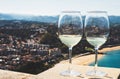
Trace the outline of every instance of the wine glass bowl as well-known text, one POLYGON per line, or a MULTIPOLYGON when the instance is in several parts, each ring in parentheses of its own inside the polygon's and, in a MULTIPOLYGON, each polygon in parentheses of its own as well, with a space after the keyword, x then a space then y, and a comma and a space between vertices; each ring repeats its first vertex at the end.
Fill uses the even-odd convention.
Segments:
POLYGON ((103 11, 91 11, 87 13, 85 20, 85 32, 86 38, 89 43, 94 46, 95 52, 95 66, 94 70, 87 72, 87 75, 92 75, 101 76, 105 76, 106 74, 107 73, 97 70, 97 64, 98 66, 97 62, 98 64, 97 60, 98 50, 101 45, 105 43, 109 34, 109 22, 107 14, 107 12, 103 11))
MULTIPOLYGON (((72 62, 72 50, 73 46, 74 46, 81 40, 83 32, 83 29, 82 18, 79 11, 63 11, 60 16, 59 18, 58 27, 58 34, 61 41, 63 43, 67 46, 69 47, 69 64, 73 63, 72 62)), ((62 72, 61 75, 68 76, 76 76, 80 75, 80 73, 73 71, 72 71, 70 66, 69 65, 68 70, 62 72)))
POLYGON ((106 12, 99 12, 101 11, 97 12, 93 11, 95 12, 89 12, 87 16, 86 15, 85 24, 85 29, 88 42, 95 47, 98 48, 104 43, 106 42, 104 41, 106 41, 109 34, 109 23, 107 15, 106 17, 106 12), (96 42, 91 42, 93 41, 91 40, 96 41, 97 44, 94 43, 96 42))

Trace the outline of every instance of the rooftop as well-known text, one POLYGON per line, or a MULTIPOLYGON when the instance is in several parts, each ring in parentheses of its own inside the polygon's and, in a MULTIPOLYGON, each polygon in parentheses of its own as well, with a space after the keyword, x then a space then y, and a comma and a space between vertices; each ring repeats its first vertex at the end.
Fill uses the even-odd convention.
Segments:
MULTIPOLYGON (((52 68, 50 69, 48 69, 48 70, 41 73, 37 75, 33 75, 29 74, 16 72, 3 70, 0 70, 0 76, 1 74, 0 79, 95 79, 95 77, 93 76, 88 76, 84 73, 86 73, 86 71, 93 69, 93 67, 89 66, 72 65, 71 65, 73 70, 76 70, 80 72, 81 74, 81 76, 79 77, 62 76, 61 77, 60 72, 66 70, 68 68, 68 64, 64 64, 60 63, 56 65, 52 68)), ((107 73, 108 74, 104 77, 99 78, 101 79, 118 79, 118 77, 120 73, 120 69, 115 68, 111 68, 99 67, 98 69, 103 71, 107 73)))

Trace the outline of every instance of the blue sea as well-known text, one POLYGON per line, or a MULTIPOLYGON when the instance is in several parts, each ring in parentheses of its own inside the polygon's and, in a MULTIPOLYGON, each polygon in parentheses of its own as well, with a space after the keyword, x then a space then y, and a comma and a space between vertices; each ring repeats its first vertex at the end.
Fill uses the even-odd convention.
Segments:
MULTIPOLYGON (((112 51, 106 52, 105 56, 104 56, 99 60, 98 61, 98 66, 103 67, 109 67, 116 68, 120 68, 120 50, 116 50, 112 51)), ((93 61, 90 65, 89 63, 90 66, 94 66, 94 62, 93 61)))

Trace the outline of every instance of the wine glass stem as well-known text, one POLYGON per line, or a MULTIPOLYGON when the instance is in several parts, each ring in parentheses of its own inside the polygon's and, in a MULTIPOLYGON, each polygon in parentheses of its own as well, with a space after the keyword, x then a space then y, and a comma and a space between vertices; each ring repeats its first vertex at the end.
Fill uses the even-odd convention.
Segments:
POLYGON ((69 47, 69 69, 68 67, 69 72, 71 72, 71 68, 72 60, 72 47, 69 47))
POLYGON ((96 71, 97 70, 98 62, 98 49, 99 48, 95 47, 95 63, 94 70, 96 71))

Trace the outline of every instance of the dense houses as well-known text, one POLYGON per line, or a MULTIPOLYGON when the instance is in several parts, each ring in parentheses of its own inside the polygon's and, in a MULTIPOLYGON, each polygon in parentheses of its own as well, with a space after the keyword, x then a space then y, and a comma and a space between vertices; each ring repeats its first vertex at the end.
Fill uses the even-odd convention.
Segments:
POLYGON ((13 47, 8 47, 7 43, 5 46, 4 44, 0 46, 0 68, 3 69, 15 70, 16 68, 27 63, 28 62, 36 62, 45 61, 49 58, 56 56, 61 55, 61 53, 59 49, 57 48, 49 49, 49 45, 41 44, 29 43, 25 43, 19 47, 11 46, 13 47))
POLYGON ((38 35, 47 33, 46 29, 42 28, 33 28, 33 29, 29 31, 34 32, 34 34, 31 34, 30 38, 28 39, 26 39, 22 40, 21 38, 17 37, 7 34, 5 34, 1 33, 0 41, 2 44, 0 46, 0 69, 2 69, 15 70, 21 66, 22 66, 28 63, 29 62, 50 62, 51 58, 52 60, 52 61, 56 59, 57 59, 56 56, 60 56, 61 54, 61 53, 60 49, 56 48, 52 48, 51 50, 50 45, 45 44, 41 44, 37 41, 41 41, 37 39, 41 38, 39 37, 38 36, 38 35), (8 43, 5 42, 7 41, 8 43))

